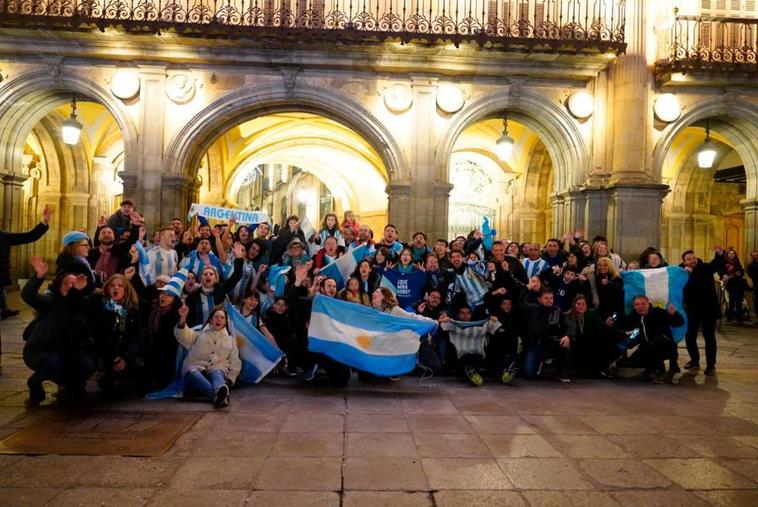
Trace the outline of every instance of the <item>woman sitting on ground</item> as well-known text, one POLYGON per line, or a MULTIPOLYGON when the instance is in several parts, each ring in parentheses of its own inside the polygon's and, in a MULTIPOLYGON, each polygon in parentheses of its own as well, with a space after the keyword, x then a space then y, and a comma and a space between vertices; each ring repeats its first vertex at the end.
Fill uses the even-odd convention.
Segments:
POLYGON ((211 400, 216 408, 230 405, 229 388, 227 382, 234 383, 241 370, 241 363, 235 338, 230 335, 227 328, 228 319, 224 307, 220 305, 213 308, 207 321, 200 331, 195 331, 187 326, 188 306, 184 305, 178 309, 179 320, 174 333, 179 344, 188 349, 188 353, 182 365, 182 373, 186 386, 198 390, 211 400))
POLYGON ((623 332, 615 328, 616 320, 609 318, 602 322, 597 310, 589 308, 586 296, 580 294, 575 297, 569 311, 565 313, 566 332, 571 341, 571 358, 578 376, 593 377, 601 376, 607 378, 612 377, 608 366, 621 355, 621 351, 616 345, 623 337, 623 332))

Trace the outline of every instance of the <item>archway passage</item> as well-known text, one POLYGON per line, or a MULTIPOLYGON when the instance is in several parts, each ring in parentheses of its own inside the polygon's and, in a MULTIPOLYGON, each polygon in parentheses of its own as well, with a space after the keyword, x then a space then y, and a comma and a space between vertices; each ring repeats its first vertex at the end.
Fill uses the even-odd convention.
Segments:
POLYGON ((374 231, 379 231, 387 221, 387 193, 388 171, 376 150, 358 133, 337 121, 311 113, 294 111, 265 115, 248 120, 231 127, 214 141, 201 159, 198 173, 201 183, 197 198, 204 203, 225 205, 266 211, 274 222, 281 223, 286 216, 296 213, 300 218, 307 217, 316 229, 326 213, 334 212, 341 218, 345 211, 352 210, 361 223, 369 225, 374 231))
POLYGON ((23 170, 29 176, 21 185, 18 202, 9 204, 17 209, 22 223, 16 229, 29 229, 36 224, 45 205, 49 205, 55 212, 50 229, 39 243, 19 248, 13 262, 23 272, 31 254, 43 255, 49 262, 53 262, 60 247, 62 236, 74 229, 84 229, 90 234, 94 233, 100 215, 108 216, 118 207, 123 191, 123 185, 118 174, 124 168, 124 140, 120 128, 112 115, 102 104, 89 101, 78 101, 77 106, 77 119, 83 125, 78 143, 73 145, 65 144, 62 137, 62 124, 71 114, 71 104, 65 103, 53 107, 32 127, 23 144, 23 170))
POLYGON ((704 257, 711 256, 714 245, 721 245, 725 248, 734 248, 742 260, 749 258, 749 248, 745 240, 745 214, 741 202, 746 198, 747 180, 746 165, 730 139, 720 128, 724 126, 718 119, 709 120, 710 140, 717 154, 711 167, 699 167, 698 154, 703 149, 706 137, 705 122, 701 121, 683 129, 674 139, 665 157, 662 173, 662 182, 668 184, 671 190, 663 202, 663 225, 662 248, 671 263, 677 262, 682 252, 691 248, 704 257))
POLYGON ((503 119, 486 119, 472 124, 463 130, 455 143, 450 163, 449 177, 453 187, 450 196, 448 228, 448 237, 467 235, 469 231, 480 228, 484 216, 488 217, 498 232, 498 237, 521 241, 534 241, 542 243, 553 234, 553 214, 550 195, 554 190, 553 163, 544 143, 536 133, 520 122, 508 120, 508 135, 514 142, 512 153, 508 158, 497 152, 497 140, 503 136, 503 119))

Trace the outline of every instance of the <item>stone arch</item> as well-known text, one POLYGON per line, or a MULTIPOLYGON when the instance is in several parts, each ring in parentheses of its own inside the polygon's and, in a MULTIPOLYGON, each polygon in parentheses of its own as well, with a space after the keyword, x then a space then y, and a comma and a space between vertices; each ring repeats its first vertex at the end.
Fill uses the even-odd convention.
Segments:
POLYGON ((665 158, 676 137, 686 128, 701 120, 709 119, 711 130, 717 131, 726 138, 738 153, 745 167, 746 177, 746 199, 758 199, 758 145, 754 144, 758 136, 758 106, 734 98, 720 97, 703 100, 695 103, 676 121, 668 125, 663 131, 653 151, 654 175, 657 181, 661 181, 665 158))
MULTIPOLYGON (((744 252, 748 252, 758 247, 758 146, 754 143, 758 136, 758 107, 729 95, 725 95, 694 102, 678 120, 668 125, 662 132, 653 150, 653 164, 654 176, 658 181, 662 181, 665 162, 676 138, 687 128, 708 118, 712 131, 727 141, 739 156, 744 166, 746 179, 745 198, 741 203, 744 211, 744 252)), ((689 245, 701 250, 708 249, 712 244, 689 245)), ((678 176, 672 181, 680 187, 684 184, 678 176)), ((681 234, 676 231, 669 231, 672 238, 681 234)))
POLYGON ((474 101, 459 113, 437 145, 437 173, 440 181, 448 181, 449 161, 456 141, 463 130, 476 122, 502 116, 503 111, 507 113, 509 118, 524 124, 535 132, 545 144, 552 160, 555 172, 555 191, 564 191, 584 183, 589 162, 589 153, 585 142, 573 118, 559 106, 548 99, 539 95, 525 92, 515 93, 508 89, 489 94, 474 101))
POLYGON ((360 104, 345 95, 328 90, 299 84, 289 91, 280 84, 242 88, 225 96, 210 104, 192 118, 174 137, 169 144, 165 159, 168 171, 175 175, 186 174, 194 179, 194 172, 202 155, 216 139, 231 127, 257 116, 276 113, 297 111, 320 115, 334 120, 350 128, 363 137, 377 152, 385 165, 389 181, 399 179, 407 174, 406 164, 399 146, 388 129, 373 114, 360 104))
POLYGON ((22 153, 25 139, 37 123, 54 108, 70 101, 72 93, 101 104, 113 115, 122 133, 125 153, 125 171, 129 172, 136 171, 138 161, 136 156, 138 136, 136 127, 120 103, 102 84, 64 68, 55 75, 48 69, 27 73, 11 80, 0 88, 0 145, 4 150, 2 167, 14 169, 22 167, 22 153))

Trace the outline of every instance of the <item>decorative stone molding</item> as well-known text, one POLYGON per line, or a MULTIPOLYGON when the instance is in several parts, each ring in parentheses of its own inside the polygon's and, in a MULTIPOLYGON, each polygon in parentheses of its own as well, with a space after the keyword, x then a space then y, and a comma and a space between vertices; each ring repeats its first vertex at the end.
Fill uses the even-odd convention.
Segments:
POLYGON ((196 84, 194 79, 184 74, 174 74, 167 79, 166 88, 166 94, 169 99, 175 103, 180 104, 184 104, 190 102, 194 97, 196 93, 196 84))

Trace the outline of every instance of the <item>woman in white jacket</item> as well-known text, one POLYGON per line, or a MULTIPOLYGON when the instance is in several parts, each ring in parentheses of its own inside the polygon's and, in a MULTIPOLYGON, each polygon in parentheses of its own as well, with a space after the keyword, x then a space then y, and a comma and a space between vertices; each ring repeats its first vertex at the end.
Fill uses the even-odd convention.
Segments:
POLYGON ((190 308, 183 304, 179 311, 179 320, 174 333, 177 341, 189 351, 182 365, 182 373, 186 385, 197 389, 213 401, 215 407, 219 408, 230 405, 228 380, 232 385, 242 369, 236 339, 229 334, 227 327, 227 315, 223 306, 216 306, 211 310, 209 319, 199 331, 194 331, 185 324, 190 308))

